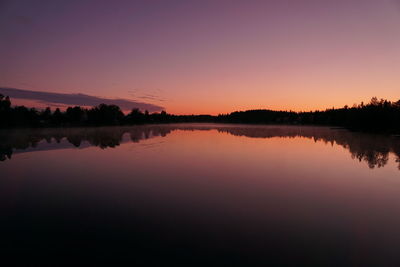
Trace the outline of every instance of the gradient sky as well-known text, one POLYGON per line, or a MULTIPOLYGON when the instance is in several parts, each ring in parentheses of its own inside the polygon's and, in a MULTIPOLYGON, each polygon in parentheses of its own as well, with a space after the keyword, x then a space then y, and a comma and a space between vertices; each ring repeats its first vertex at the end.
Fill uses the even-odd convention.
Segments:
POLYGON ((342 0, 210 1, 201 0, 197 1, 148 0, 138 1, 56 1, 38 1, 0 0, 0 86, 59 93, 82 93, 102 97, 131 99, 163 106, 168 112, 180 114, 197 113, 225 113, 237 110, 260 108, 301 110, 322 109, 367 101, 373 96, 395 100, 400 99, 400 2, 396 0, 342 0))

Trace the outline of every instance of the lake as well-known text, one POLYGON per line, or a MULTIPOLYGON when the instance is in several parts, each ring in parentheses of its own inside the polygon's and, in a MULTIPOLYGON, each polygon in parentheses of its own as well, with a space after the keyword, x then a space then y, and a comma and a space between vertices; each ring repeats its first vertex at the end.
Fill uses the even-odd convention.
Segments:
POLYGON ((311 266, 400 266, 400 137, 352 132, 339 128, 300 126, 259 126, 219 124, 178 124, 122 127, 10 130, 0 130, 0 176, 1 250, 17 263, 45 263, 55 266, 65 262, 86 263, 110 262, 114 264, 128 262, 143 265, 171 266, 175 265, 230 266, 234 265, 311 266))

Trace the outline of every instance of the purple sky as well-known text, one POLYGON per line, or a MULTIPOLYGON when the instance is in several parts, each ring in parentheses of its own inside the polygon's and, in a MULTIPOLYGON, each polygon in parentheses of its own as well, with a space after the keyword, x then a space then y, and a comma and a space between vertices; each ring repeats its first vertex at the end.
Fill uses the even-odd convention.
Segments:
POLYGON ((100 97, 136 100, 162 106, 171 113, 218 113, 242 109, 263 108, 305 110, 338 106, 366 101, 374 96, 395 100, 400 99, 400 3, 396 0, 343 0, 207 1, 87 1, 83 0, 56 1, 36 1, 2 0, 0 4, 0 86, 57 93, 81 93, 100 97))

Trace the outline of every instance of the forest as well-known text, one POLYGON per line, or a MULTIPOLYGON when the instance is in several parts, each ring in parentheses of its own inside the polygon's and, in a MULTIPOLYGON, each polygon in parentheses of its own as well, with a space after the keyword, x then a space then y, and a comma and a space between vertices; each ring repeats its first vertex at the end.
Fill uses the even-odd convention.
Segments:
POLYGON ((228 114, 210 115, 173 115, 164 111, 152 113, 135 108, 126 114, 116 105, 101 104, 91 108, 84 108, 79 106, 69 107, 63 112, 58 108, 53 111, 48 107, 43 110, 21 106, 13 106, 10 98, 0 94, 0 128, 22 128, 96 126, 131 125, 148 124, 205 122, 212 123, 271 124, 306 125, 322 125, 347 128, 351 130, 391 133, 400 133, 400 100, 395 102, 373 97, 369 103, 330 109, 322 111, 299 112, 289 111, 277 111, 265 109, 241 111, 236 111, 228 114))

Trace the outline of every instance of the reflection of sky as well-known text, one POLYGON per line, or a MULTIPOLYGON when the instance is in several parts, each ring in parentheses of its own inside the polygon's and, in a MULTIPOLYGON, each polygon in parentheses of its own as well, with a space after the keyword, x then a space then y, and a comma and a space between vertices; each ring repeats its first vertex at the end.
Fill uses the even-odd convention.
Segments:
POLYGON ((293 252, 306 251, 314 260, 316 251, 322 251, 327 258, 346 255, 346 260, 368 266, 371 257, 393 262, 398 257, 400 192, 399 173, 393 160, 384 168, 370 170, 366 165, 350 159, 348 150, 341 146, 303 137, 285 138, 249 138, 214 130, 191 131, 177 130, 163 137, 152 138, 135 143, 129 142, 112 149, 100 149, 96 147, 41 151, 27 154, 18 154, 12 159, 0 163, 1 213, 4 217, 9 242, 17 248, 22 244, 15 245, 15 235, 23 232, 23 239, 35 243, 55 240, 57 245, 69 239, 77 248, 85 239, 74 238, 95 235, 94 245, 123 249, 129 243, 129 256, 147 245, 136 241, 144 239, 152 246, 151 255, 159 251, 178 249, 178 258, 185 256, 179 248, 196 248, 200 243, 199 255, 203 258, 206 250, 214 256, 223 249, 233 255, 271 261, 266 253, 274 254, 291 248, 293 252), (140 144, 153 144, 156 139, 164 141, 150 149, 140 144), (38 240, 37 233, 48 234, 38 240))
POLYGON ((263 139, 267 142, 270 139, 274 139, 279 143, 287 142, 286 139, 306 139, 316 143, 322 142, 326 147, 341 147, 350 153, 352 159, 367 163, 370 169, 385 167, 390 161, 399 163, 400 159, 400 141, 399 137, 364 133, 351 132, 344 129, 324 127, 300 126, 267 126, 245 125, 213 124, 172 124, 168 125, 160 125, 125 127, 77 128, 24 130, 20 131, 3 131, 0 137, 3 141, 1 148, 3 158, 13 150, 12 154, 48 150, 53 150, 77 147, 81 149, 96 146, 102 149, 113 148, 129 143, 134 143, 130 149, 134 149, 138 145, 143 149, 157 149, 165 141, 162 137, 172 134, 185 137, 185 134, 195 135, 199 133, 212 131, 214 135, 232 135, 237 137, 263 139))
MULTIPOLYGON (((325 205, 334 205, 343 209, 329 212, 347 213, 357 206, 360 213, 386 205, 386 211, 400 203, 392 200, 399 197, 400 182, 394 161, 389 162, 387 167, 370 171, 365 165, 351 159, 347 150, 340 146, 327 144, 307 138, 249 138, 223 134, 212 131, 175 131, 165 137, 155 137, 164 141, 151 149, 139 144, 153 144, 155 139, 144 140, 139 143, 128 142, 113 149, 100 149, 96 147, 89 147, 81 150, 71 149, 40 151, 24 159, 18 154, 12 160, 1 163, 0 168, 6 174, 13 172, 19 175, 19 183, 29 175, 40 181, 52 180, 51 184, 66 183, 70 186, 87 185, 94 182, 99 183, 96 188, 121 191, 121 198, 137 197, 146 195, 151 198, 166 201, 166 204, 185 206, 184 198, 188 198, 187 205, 204 205, 200 209, 211 209, 217 202, 216 208, 228 208, 223 213, 232 216, 234 211, 247 214, 242 219, 248 216, 264 220, 261 212, 265 209, 275 214, 277 219, 296 214, 298 208, 303 209, 305 216, 315 209, 323 211, 325 205), (286 215, 281 213, 282 204, 285 208, 286 215), (18 167, 23 161, 24 169, 18 167), (350 206, 341 206, 351 202, 350 206), (316 197, 320 200, 314 203, 316 197), (330 201, 336 199, 336 204, 330 201), (364 200, 365 206, 360 206, 364 200), (133 189, 137 195, 131 193, 133 189)), ((314 218, 323 221, 330 227, 326 217, 314 218)))
POLYGON ((224 113, 239 109, 263 108, 299 110, 342 106, 369 100, 373 95, 397 101, 399 80, 400 58, 399 9, 397 0, 364 0, 332 1, 299 0, 277 1, 121 1, 117 4, 109 1, 40 1, 7 0, 2 2, 0 10, 0 34, 3 38, 0 47, 0 86, 61 93, 80 93, 111 98, 134 98, 165 106, 169 113, 224 113))

